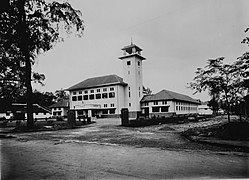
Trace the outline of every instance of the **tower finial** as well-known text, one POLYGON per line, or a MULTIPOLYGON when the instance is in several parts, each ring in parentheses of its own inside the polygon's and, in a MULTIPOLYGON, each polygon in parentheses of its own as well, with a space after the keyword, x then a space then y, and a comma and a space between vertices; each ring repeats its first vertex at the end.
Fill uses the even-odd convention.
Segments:
POLYGON ((133 45, 133 40, 131 36, 131 45, 133 45))

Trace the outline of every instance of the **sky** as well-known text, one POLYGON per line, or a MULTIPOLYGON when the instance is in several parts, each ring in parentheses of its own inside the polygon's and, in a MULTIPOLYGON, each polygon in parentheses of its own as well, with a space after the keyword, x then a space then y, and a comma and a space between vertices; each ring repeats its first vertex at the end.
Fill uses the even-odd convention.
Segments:
POLYGON ((79 38, 72 36, 61 43, 56 44, 53 49, 37 57, 37 63, 34 65, 33 70, 40 73, 44 73, 46 77, 45 86, 34 84, 33 88, 42 91, 54 92, 55 90, 68 88, 88 78, 112 74, 116 74, 122 78, 122 62, 117 58, 123 55, 121 49, 125 46, 130 44, 132 39, 133 43, 143 49, 142 54, 146 59, 143 63, 143 83, 145 87, 149 87, 154 94, 164 89, 184 94, 196 99, 200 99, 203 101, 210 100, 207 92, 193 95, 193 91, 187 88, 187 83, 192 82, 197 68, 205 66, 208 59, 212 58, 225 57, 225 62, 230 63, 236 60, 240 55, 249 50, 247 46, 241 43, 242 39, 247 35, 244 31, 249 25, 249 0, 151 0, 72 0, 68 0, 71 5, 82 12, 82 17, 85 24, 85 28, 83 36, 79 38))

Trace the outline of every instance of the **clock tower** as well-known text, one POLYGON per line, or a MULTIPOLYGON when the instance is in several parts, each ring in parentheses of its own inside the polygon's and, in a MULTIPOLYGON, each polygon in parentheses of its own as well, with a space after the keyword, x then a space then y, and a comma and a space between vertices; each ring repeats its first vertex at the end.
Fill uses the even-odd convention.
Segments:
POLYGON ((142 49, 136 45, 132 43, 131 44, 122 48, 123 52, 123 56, 119 57, 120 60, 122 60, 123 66, 123 78, 124 82, 128 83, 128 86, 126 87, 125 94, 125 104, 128 108, 130 112, 135 112, 141 111, 140 104, 140 102, 143 96, 143 79, 142 62, 147 58, 144 58, 141 54, 142 49))

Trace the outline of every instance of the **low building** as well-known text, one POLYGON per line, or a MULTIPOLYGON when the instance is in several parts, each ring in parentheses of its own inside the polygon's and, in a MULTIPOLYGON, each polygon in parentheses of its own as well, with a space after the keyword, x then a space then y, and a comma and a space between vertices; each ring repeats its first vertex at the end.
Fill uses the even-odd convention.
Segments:
POLYGON ((142 100, 141 101, 141 106, 142 114, 149 117, 154 116, 166 116, 164 117, 170 116, 174 114, 197 114, 199 102, 186 95, 181 94, 167 90, 163 90, 155 94, 144 96, 142 100))
POLYGON ((208 102, 202 102, 198 107, 198 114, 203 115, 212 115, 213 113, 212 109, 208 106, 208 102))
MULTIPOLYGON (((9 107, 4 108, 6 109, 1 109, 0 112, 0 117, 8 119, 26 119, 27 117, 27 106, 26 104, 18 103, 14 103, 9 107)), ((33 115, 35 119, 42 119, 51 117, 51 112, 49 108, 41 106, 37 104, 33 104, 33 115)))
POLYGON ((67 98, 63 99, 60 100, 56 103, 50 106, 50 107, 52 110, 52 116, 55 117, 67 117, 67 113, 69 109, 69 99, 67 98))

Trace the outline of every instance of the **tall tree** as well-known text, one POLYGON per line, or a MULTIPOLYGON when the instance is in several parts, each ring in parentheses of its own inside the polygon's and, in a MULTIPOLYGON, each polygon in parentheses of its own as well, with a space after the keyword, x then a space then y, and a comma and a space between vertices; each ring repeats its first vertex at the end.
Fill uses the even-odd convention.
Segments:
POLYGON ((1 82, 18 82, 20 83, 15 83, 26 87, 27 116, 27 125, 30 129, 34 126, 32 107, 32 87, 31 82, 33 77, 42 80, 42 76, 36 73, 32 74, 32 65, 34 64, 36 57, 40 54, 52 49, 56 42, 62 41, 66 37, 65 34, 75 34, 81 36, 84 30, 84 26, 80 11, 76 10, 67 2, 45 1, 47 0, 1 0, 0 17, 0 50, 1 60, 6 62, 5 66, 6 68, 5 74, 1 74, 1 82), (8 80, 9 76, 6 76, 6 72, 11 75, 11 79, 8 80))
POLYGON ((214 94, 222 100, 225 104, 227 108, 228 120, 229 123, 230 121, 230 109, 231 105, 239 100, 243 97, 245 92, 245 88, 242 85, 244 80, 243 75, 244 71, 241 71, 241 66, 243 66, 239 63, 235 62, 231 64, 227 64, 223 63, 224 57, 220 57, 222 58, 212 59, 208 60, 208 61, 207 65, 203 68, 198 68, 196 72, 196 76, 194 78, 194 82, 189 83, 189 87, 194 90, 195 90, 195 93, 200 92, 207 90, 208 90, 210 95, 212 95, 212 97, 215 97, 214 94))
POLYGON ((61 89, 60 90, 56 90, 55 93, 56 98, 57 96, 57 101, 59 101, 59 100, 68 98, 69 96, 66 92, 65 90, 61 89))

